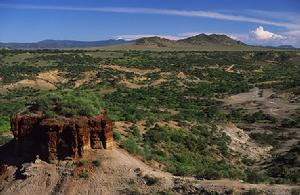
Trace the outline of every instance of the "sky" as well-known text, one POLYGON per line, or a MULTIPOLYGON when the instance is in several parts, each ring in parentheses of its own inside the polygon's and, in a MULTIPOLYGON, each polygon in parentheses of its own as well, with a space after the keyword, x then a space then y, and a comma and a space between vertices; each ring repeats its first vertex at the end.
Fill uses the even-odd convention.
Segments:
POLYGON ((130 40, 142 37, 151 36, 159 36, 174 39, 180 39, 202 33, 211 34, 225 34, 233 38, 250 44, 261 45, 293 45, 300 48, 300 0, 67 0, 0 0, 0 42, 34 42, 47 39, 64 40, 74 40, 91 41, 111 39, 123 39, 130 40))

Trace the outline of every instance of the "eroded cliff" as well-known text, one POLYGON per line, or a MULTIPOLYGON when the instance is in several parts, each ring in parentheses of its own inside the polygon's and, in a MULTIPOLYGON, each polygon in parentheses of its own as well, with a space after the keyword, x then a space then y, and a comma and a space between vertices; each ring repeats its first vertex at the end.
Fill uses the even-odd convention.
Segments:
POLYGON ((41 159, 45 160, 45 161, 54 163, 59 160, 63 160, 67 158, 79 158, 83 156, 85 150, 90 149, 111 149, 113 145, 112 126, 112 122, 106 118, 106 114, 90 117, 76 117, 68 118, 64 117, 58 118, 46 118, 41 114, 38 113, 26 115, 17 113, 11 117, 11 125, 14 138, 14 152, 18 155, 24 156, 24 158, 31 158, 39 155, 41 159))

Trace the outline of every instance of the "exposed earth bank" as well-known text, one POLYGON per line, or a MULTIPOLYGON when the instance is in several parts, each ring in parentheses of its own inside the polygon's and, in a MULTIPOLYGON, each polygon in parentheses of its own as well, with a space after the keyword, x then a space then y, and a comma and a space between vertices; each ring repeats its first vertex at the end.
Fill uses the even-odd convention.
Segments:
POLYGON ((284 185, 250 184, 239 181, 234 181, 225 179, 221 180, 198 180, 192 177, 178 177, 148 165, 141 161, 141 160, 130 155, 125 151, 119 148, 110 150, 91 151, 87 153, 83 162, 81 159, 81 165, 73 161, 62 161, 56 165, 47 163, 38 159, 33 163, 29 163, 25 164, 19 169, 13 166, 5 167, 0 179, 0 194, 10 195, 61 194, 138 194, 138 192, 142 194, 153 194, 157 193, 168 194, 210 194, 214 192, 218 194, 241 194, 251 191, 262 192, 262 194, 291 194, 292 191, 300 191, 300 186, 284 185), (88 165, 95 159, 101 159, 101 166, 88 165), (84 169, 87 174, 81 174, 84 169))

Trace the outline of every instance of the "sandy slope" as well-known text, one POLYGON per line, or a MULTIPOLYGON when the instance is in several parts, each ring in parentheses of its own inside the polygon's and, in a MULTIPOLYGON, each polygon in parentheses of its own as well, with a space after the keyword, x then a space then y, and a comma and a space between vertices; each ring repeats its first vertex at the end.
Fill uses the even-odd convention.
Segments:
POLYGON ((28 175, 27 179, 16 179, 14 173, 16 169, 12 168, 6 176, 1 176, 0 189, 0 194, 10 195, 21 194, 28 194, 32 195, 39 194, 91 194, 124 194, 129 191, 136 190, 147 194, 157 192, 168 189, 172 189, 177 194, 183 194, 198 193, 206 191, 210 192, 213 191, 223 193, 232 189, 236 192, 246 191, 252 188, 261 189, 268 193, 279 194, 289 194, 289 190, 298 188, 300 190, 300 186, 280 185, 249 184, 238 181, 233 181, 225 179, 221 180, 197 180, 191 177, 178 177, 158 169, 154 169, 137 158, 130 155, 124 150, 118 148, 111 150, 92 151, 85 155, 87 159, 92 160, 96 158, 102 159, 102 164, 89 173, 89 177, 85 179, 71 175, 71 170, 75 166, 69 161, 60 163, 58 166, 48 164, 41 161, 27 165, 23 174, 28 175), (159 178, 159 183, 151 186, 147 185, 144 178, 145 175, 150 175, 159 178))

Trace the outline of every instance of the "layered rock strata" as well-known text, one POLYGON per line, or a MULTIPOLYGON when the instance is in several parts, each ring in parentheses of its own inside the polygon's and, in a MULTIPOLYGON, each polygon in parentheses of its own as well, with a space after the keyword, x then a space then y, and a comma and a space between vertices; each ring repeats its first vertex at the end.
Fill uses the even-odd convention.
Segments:
POLYGON ((42 160, 54 163, 59 160, 63 160, 67 158, 79 158, 83 156, 85 150, 92 149, 112 149, 113 145, 112 126, 112 122, 108 120, 105 114, 93 117, 51 118, 46 118, 40 114, 35 114, 25 115, 17 113, 11 117, 11 125, 14 138, 15 150, 15 154, 31 157, 39 155, 42 160))

